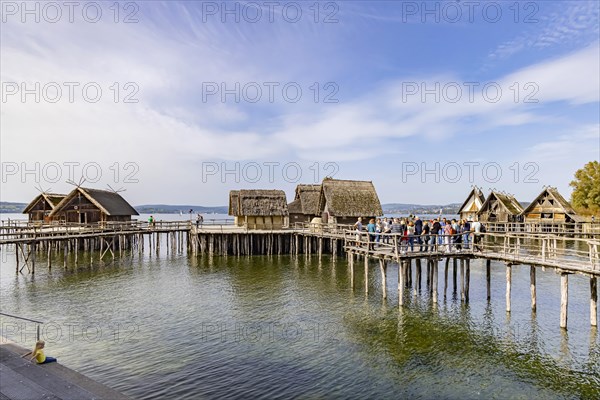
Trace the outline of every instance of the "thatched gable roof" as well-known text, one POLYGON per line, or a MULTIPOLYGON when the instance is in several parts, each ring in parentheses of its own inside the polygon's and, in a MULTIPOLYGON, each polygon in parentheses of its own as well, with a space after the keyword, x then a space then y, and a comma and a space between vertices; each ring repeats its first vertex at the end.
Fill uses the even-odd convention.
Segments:
POLYGON ((285 192, 281 190, 239 190, 239 215, 246 216, 288 216, 288 207, 285 192))
POLYGON ((487 212, 492 202, 496 200, 510 215, 517 215, 522 214, 523 208, 513 195, 492 191, 488 197, 483 204, 479 213, 487 212))
POLYGON ((380 216, 384 214, 376 191, 372 182, 368 181, 341 180, 329 178, 324 178, 322 185, 319 202, 319 214, 324 211, 326 205, 330 215, 344 217, 375 216, 380 216))
POLYGON ((229 196, 229 202, 228 215, 233 216, 238 216, 240 215, 239 210, 239 191, 237 190, 231 190, 229 196))
POLYGON ((302 206, 301 199, 297 199, 292 202, 288 204, 288 210, 289 214, 304 214, 302 210, 302 206))
POLYGON ((482 206, 486 199, 482 192, 478 187, 474 187, 469 194, 459 209, 458 214, 465 211, 471 211, 469 210, 465 210, 465 207, 469 204, 470 204, 472 198, 474 198, 479 199, 482 206))
POLYGON ((563 212, 571 218, 576 221, 581 221, 586 220, 578 215, 569 202, 558 192, 557 188, 552 187, 548 187, 543 189, 541 193, 536 197, 522 213, 524 215, 530 213, 544 198, 549 197, 553 199, 557 207, 563 210, 563 212))
POLYGON ((27 205, 23 211, 24 215, 25 214, 29 213, 34 206, 41 200, 45 200, 50 207, 49 211, 54 209, 59 204, 61 200, 67 196, 65 194, 41 193, 32 200, 32 202, 27 205))
POLYGON ((294 211, 290 207, 289 212, 308 215, 319 215, 319 200, 321 189, 321 185, 313 184, 301 184, 297 186, 295 193, 295 200, 288 207, 288 208, 294 203, 294 211), (299 212, 295 209, 297 200, 300 207, 299 212))
POLYGON ((62 200, 55 208, 49 216, 54 216, 59 212, 76 196, 80 194, 87 198, 90 202, 100 209, 104 213, 109 216, 124 216, 139 215, 137 211, 125 200, 118 193, 111 191, 96 189, 77 187, 62 200))

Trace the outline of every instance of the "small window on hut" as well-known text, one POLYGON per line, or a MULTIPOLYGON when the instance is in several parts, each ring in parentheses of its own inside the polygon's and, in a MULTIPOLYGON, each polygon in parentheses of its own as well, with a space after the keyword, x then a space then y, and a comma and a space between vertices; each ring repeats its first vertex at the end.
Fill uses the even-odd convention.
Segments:
POLYGON ((552 219, 553 217, 553 213, 542 213, 541 216, 542 219, 552 219))

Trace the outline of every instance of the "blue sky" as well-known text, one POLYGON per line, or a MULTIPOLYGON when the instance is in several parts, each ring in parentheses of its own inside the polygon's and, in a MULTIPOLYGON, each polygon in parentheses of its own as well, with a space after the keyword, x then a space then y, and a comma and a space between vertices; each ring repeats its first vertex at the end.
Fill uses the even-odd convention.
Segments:
POLYGON ((556 186, 568 197, 573 173, 587 162, 600 159, 599 3, 595 1, 464 2, 352 1, 326 2, 174 2, 142 1, 120 3, 118 16, 112 2, 77 3, 72 16, 59 1, 61 16, 43 3, 28 2, 31 12, 25 14, 20 2, 2 3, 0 76, 2 81, 1 123, 2 201, 25 201, 37 194, 36 186, 58 192, 70 190, 65 179, 87 177, 86 186, 125 188, 124 196, 134 204, 161 203, 227 204, 228 190, 239 188, 283 188, 291 201, 296 183, 312 183, 331 173, 337 178, 373 180, 382 202, 427 203, 461 202, 474 184, 514 193, 520 201, 531 201, 546 184, 556 186), (102 88, 94 103, 81 92, 85 85, 102 88), (73 101, 69 101, 66 82, 74 82, 73 101), (23 95, 23 88, 35 91, 38 83, 39 103, 33 94, 23 95), (55 100, 57 85, 63 96, 55 100), (103 14, 94 14, 99 3, 103 14))

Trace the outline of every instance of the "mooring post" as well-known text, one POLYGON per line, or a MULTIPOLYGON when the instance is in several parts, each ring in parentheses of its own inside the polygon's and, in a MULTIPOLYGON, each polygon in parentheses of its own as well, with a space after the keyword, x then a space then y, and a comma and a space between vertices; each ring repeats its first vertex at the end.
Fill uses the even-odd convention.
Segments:
POLYGON ((380 258, 379 261, 380 270, 381 274, 382 286, 382 290, 383 298, 386 299, 387 297, 386 273, 386 271, 385 262, 383 258, 380 258))
POLYGON ((561 292, 560 315, 560 327, 567 330, 568 310, 568 273, 565 272, 561 272, 561 292))
POLYGON ((511 284, 512 270, 512 266, 509 262, 506 265, 506 312, 511 312, 511 284))
POLYGON ((487 259, 489 260, 486 260, 486 277, 487 293, 487 297, 488 303, 491 299, 491 260, 487 259))
POLYGON ((594 276, 590 276, 590 288, 591 292, 590 303, 590 320, 591 326, 597 326, 597 301, 598 297, 597 290, 597 278, 594 276))
POLYGON ((533 264, 530 267, 530 281, 531 303, 531 310, 535 313, 537 308, 536 299, 536 268, 533 264))

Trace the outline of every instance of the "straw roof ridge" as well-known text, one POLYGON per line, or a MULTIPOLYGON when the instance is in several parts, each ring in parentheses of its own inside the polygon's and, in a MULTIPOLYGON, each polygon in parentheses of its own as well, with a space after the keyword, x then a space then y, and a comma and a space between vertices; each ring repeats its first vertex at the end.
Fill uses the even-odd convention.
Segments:
POLYGON ((521 205, 514 196, 506 193, 501 193, 496 191, 492 191, 482 206, 481 211, 485 210, 488 207, 492 200, 492 198, 496 198, 503 206, 507 211, 513 215, 518 215, 522 213, 523 209, 521 205))
POLYGON ((52 216, 59 212, 77 193, 80 193, 103 212, 107 215, 112 216, 117 216, 140 215, 124 198, 117 193, 112 191, 97 189, 77 187, 61 200, 50 214, 52 216))
POLYGON ((322 188, 319 201, 319 211, 322 212, 327 204, 329 213, 334 216, 356 217, 361 216, 380 216, 384 214, 375 187, 371 181, 343 180, 329 178, 325 178, 322 183, 322 188))
POLYGON ((290 213, 301 213, 307 215, 319 215, 319 201, 321 190, 321 184, 299 184, 296 189, 295 194, 295 201, 300 199, 300 211, 296 212, 290 210, 290 213))
POLYGON ((239 209, 240 215, 249 216, 288 216, 288 208, 286 196, 284 190, 273 190, 243 189, 239 191, 239 209))

